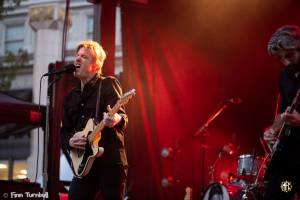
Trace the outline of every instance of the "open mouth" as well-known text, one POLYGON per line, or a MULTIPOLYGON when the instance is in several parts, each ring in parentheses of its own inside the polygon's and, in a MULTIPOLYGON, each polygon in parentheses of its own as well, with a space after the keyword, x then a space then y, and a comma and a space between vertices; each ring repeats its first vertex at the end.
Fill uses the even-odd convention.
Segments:
POLYGON ((76 71, 81 67, 80 64, 77 63, 73 64, 75 65, 76 69, 75 68, 76 71))

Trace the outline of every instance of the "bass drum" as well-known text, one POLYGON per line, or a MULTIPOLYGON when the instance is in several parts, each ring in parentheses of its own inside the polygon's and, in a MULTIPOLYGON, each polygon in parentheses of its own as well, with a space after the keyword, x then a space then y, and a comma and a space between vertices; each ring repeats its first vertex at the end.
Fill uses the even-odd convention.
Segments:
POLYGON ((229 194, 225 186, 221 184, 217 183, 212 183, 212 184, 208 186, 204 193, 202 200, 230 200, 229 194))

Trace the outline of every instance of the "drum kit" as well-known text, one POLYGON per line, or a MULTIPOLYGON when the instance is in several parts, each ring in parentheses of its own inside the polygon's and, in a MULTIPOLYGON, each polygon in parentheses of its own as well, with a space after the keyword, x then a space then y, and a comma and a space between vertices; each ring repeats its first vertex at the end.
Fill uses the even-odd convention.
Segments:
MULTIPOLYGON (((223 146, 219 152, 217 157, 211 166, 209 166, 210 183, 203 193, 202 198, 204 200, 262 200, 264 192, 264 176, 266 169, 266 163, 269 158, 268 156, 262 157, 256 156, 255 153, 251 154, 244 154, 233 156, 237 151, 232 143, 228 143, 223 146), (230 157, 225 158, 227 154, 230 157)), ((241 98, 231 98, 219 104, 217 108, 210 116, 207 120, 196 132, 194 136, 206 136, 210 134, 207 129, 212 121, 222 113, 228 106, 241 103, 241 98)), ((260 140, 265 151, 264 143, 260 137, 260 140)))
POLYGON ((267 157, 263 157, 255 156, 251 154, 244 154, 237 156, 237 159, 231 158, 225 158, 223 152, 220 152, 217 157, 214 163, 209 166, 210 183, 203 193, 202 200, 262 200, 264 191, 263 180, 264 174, 266 169, 266 165, 267 157))

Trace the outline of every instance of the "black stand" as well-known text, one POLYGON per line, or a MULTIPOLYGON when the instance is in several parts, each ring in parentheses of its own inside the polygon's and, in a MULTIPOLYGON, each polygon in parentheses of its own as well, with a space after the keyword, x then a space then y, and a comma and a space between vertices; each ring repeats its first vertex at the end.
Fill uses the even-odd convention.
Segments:
MULTIPOLYGON (((53 85, 62 77, 58 74, 59 75, 49 76, 47 90, 47 94, 46 113, 46 117, 45 122, 46 120, 45 127, 44 141, 43 158, 43 194, 46 194, 46 192, 50 192, 49 193, 50 198, 55 199, 55 193, 53 193, 48 189, 49 183, 49 176, 48 172, 49 160, 49 154, 52 155, 52 152, 49 152, 49 138, 51 130, 50 129, 50 124, 52 124, 52 103, 54 98, 53 97, 53 85)), ((54 66, 54 64, 49 64, 49 71, 53 70, 54 66)), ((44 75, 43 74, 42 78, 46 76, 44 75)), ((45 197, 42 199, 46 199, 45 197)))
POLYGON ((228 107, 228 103, 223 103, 220 108, 219 108, 214 112, 212 113, 205 123, 205 124, 200 127, 194 134, 194 136, 198 136, 201 135, 205 136, 205 133, 209 132, 207 130, 207 129, 211 122, 218 116, 228 107))
MULTIPOLYGON (((217 108, 210 116, 207 120, 194 134, 195 137, 204 136, 210 135, 207 129, 211 122, 218 116, 227 108, 229 104, 227 103, 222 103, 220 107, 219 105, 217 108)), ((201 165, 201 172, 202 170, 200 181, 202 183, 201 188, 201 196, 203 196, 203 192, 205 188, 204 182, 205 180, 204 176, 205 172, 205 148, 202 144, 201 146, 201 159, 199 160, 202 160, 201 165)))

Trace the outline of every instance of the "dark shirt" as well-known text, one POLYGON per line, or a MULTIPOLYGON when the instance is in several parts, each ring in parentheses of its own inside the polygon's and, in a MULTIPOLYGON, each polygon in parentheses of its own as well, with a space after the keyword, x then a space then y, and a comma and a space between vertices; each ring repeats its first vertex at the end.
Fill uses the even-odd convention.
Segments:
MULTIPOLYGON (((80 84, 71 91, 66 97, 64 103, 64 111, 61 130, 61 141, 64 152, 68 152, 72 147, 69 146, 69 140, 75 133, 84 129, 88 120, 95 117, 97 99, 99 88, 99 83, 102 82, 100 95, 99 116, 99 121, 101 121, 103 117, 103 112, 107 112, 107 105, 113 107, 120 98, 122 94, 122 90, 117 79, 113 77, 100 78, 99 76, 94 76, 84 87, 82 92, 80 84)), ((105 127, 101 133, 102 137, 98 145, 104 147, 104 153, 101 157, 96 159, 94 165, 96 163, 104 165, 112 165, 119 164, 127 167, 127 160, 124 145, 124 130, 127 125, 128 119, 123 106, 121 107, 118 112, 122 117, 122 119, 115 127, 111 128, 105 127)), ((66 154, 68 160, 70 161, 70 156, 66 154)))
MULTIPOLYGON (((295 98, 297 91, 300 87, 300 73, 296 78, 295 74, 284 68, 281 72, 279 78, 279 86, 280 98, 279 109, 279 113, 284 113, 288 106, 291 106, 292 103, 294 98, 295 98)), ((293 127, 292 129, 293 132, 298 131, 300 130, 300 127, 293 127)), ((300 113, 300 105, 298 105, 295 110, 300 113)), ((295 136, 299 136, 300 139, 300 132, 298 135, 294 134, 295 136)))
MULTIPOLYGON (((281 72, 279 78, 280 103, 279 104, 279 113, 284 113, 287 108, 287 107, 291 105, 296 95, 298 88, 300 88, 300 73, 296 78, 295 73, 294 73, 290 71, 286 68, 284 68, 281 72)), ((284 163, 285 161, 289 163, 293 163, 298 162, 299 164, 299 158, 298 160, 300 149, 300 127, 291 127, 291 134, 287 137, 285 137, 281 138, 282 141, 284 145, 283 147, 282 158, 283 159, 281 163, 284 163)), ((296 110, 300 113, 300 106, 296 106, 296 110)))
MULTIPOLYGON (((286 108, 291 105, 293 100, 296 95, 298 88, 300 88, 300 73, 296 78, 295 74, 284 68, 281 72, 279 78, 279 86, 280 96, 279 113, 281 113, 285 112, 286 108)), ((299 105, 296 109, 299 113, 300 111, 300 106, 299 105)))

